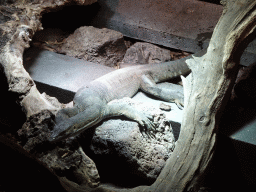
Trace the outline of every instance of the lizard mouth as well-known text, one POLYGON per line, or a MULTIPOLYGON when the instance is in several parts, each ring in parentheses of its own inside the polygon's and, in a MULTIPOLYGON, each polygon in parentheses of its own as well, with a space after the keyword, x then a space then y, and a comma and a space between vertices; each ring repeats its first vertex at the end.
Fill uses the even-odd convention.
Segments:
POLYGON ((77 125, 68 128, 63 131, 58 133, 58 131, 56 130, 54 131, 53 129, 51 136, 48 138, 49 142, 53 143, 56 142, 66 139, 70 137, 74 137, 78 135, 88 128, 96 124, 102 120, 101 116, 82 126, 77 125))
POLYGON ((56 140, 56 138, 55 137, 51 137, 51 135, 48 139, 48 141, 53 142, 57 141, 56 140))
POLYGON ((60 133, 61 134, 57 135, 53 133, 52 134, 48 139, 49 142, 53 143, 63 140, 72 136, 72 134, 70 133, 66 134, 68 133, 62 133, 64 132, 60 133))

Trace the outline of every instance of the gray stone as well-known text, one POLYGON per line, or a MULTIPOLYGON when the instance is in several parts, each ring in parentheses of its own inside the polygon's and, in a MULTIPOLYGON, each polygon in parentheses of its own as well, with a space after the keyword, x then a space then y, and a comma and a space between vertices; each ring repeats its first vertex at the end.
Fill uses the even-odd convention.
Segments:
POLYGON ((119 32, 112 30, 104 28, 100 29, 90 26, 85 26, 79 28, 71 35, 66 39, 59 51, 62 53, 78 58, 83 59, 87 61, 96 62, 103 65, 114 67, 119 62, 123 59, 126 49, 125 43, 124 42, 123 35, 119 32))
POLYGON ((169 61, 171 60, 171 55, 169 50, 162 48, 159 47, 155 45, 148 43, 137 42, 128 49, 126 53, 122 62, 123 63, 127 63, 131 64, 134 63, 139 64, 158 63, 169 61))
MULTIPOLYGON (((139 127, 138 123, 131 121, 116 119, 112 119, 104 122, 101 126, 97 127, 92 140, 91 149, 101 160, 110 155, 113 157, 114 161, 117 161, 122 164, 130 171, 129 174, 133 174, 149 180, 155 180, 161 171, 175 147, 175 141, 172 128, 169 122, 165 117, 164 112, 154 107, 149 106, 142 102, 136 102, 129 98, 121 99, 141 112, 152 115, 154 123, 156 128, 156 132, 149 136, 139 127), (125 165, 123 161, 127 162, 125 165)), ((114 170, 115 166, 110 169, 114 170)), ((111 102, 119 102, 115 100, 111 102)))
POLYGON ((171 110, 171 106, 166 104, 162 102, 159 107, 160 109, 166 111, 170 111, 171 110))

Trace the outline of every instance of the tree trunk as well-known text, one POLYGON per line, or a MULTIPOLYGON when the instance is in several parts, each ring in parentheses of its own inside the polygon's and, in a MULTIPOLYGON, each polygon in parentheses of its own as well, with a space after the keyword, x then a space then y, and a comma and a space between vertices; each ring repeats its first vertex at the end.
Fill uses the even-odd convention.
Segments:
MULTIPOLYGON (((174 151, 155 183, 150 186, 142 186, 131 189, 119 189, 113 188, 103 185, 97 187, 97 181, 91 181, 85 167, 89 162, 93 167, 93 163, 88 159, 79 146, 74 149, 68 145, 63 148, 54 149, 48 146, 49 154, 56 159, 50 158, 43 149, 31 145, 39 143, 33 142, 38 140, 22 145, 23 141, 14 140, 10 141, 19 146, 20 149, 30 153, 31 157, 36 158, 54 174, 58 177, 61 183, 67 191, 128 191, 132 192, 147 191, 176 191, 180 192, 187 191, 198 191, 200 187, 200 182, 205 171, 214 154, 218 129, 219 119, 221 112, 225 106, 230 94, 237 74, 239 61, 244 50, 255 35, 256 17, 256 0, 229 0, 223 1, 224 9, 223 13, 215 29, 206 54, 201 57, 197 57, 187 60, 187 62, 192 71, 188 77, 183 79, 185 94, 185 106, 184 110, 180 136, 174 151), (65 177, 73 170, 72 174, 79 180, 77 182, 69 180, 65 177), (72 149, 74 153, 70 156, 73 161, 64 158, 67 153, 72 153, 72 149), (57 165, 62 171, 61 176, 55 171, 57 165), (68 167, 69 171, 61 169, 68 167), (61 159, 57 156, 61 153, 61 159)), ((32 79, 23 67, 22 62, 24 48, 29 46, 29 41, 36 31, 40 30, 40 17, 43 11, 63 5, 65 1, 60 0, 54 3, 44 1, 40 4, 35 1, 34 4, 21 2, 17 1, 19 6, 5 6, 1 7, 0 12, 6 20, 0 24, 0 62, 9 87, 9 91, 16 94, 15 98, 26 113, 28 120, 26 126, 18 133, 22 136, 31 136, 29 131, 34 124, 38 126, 43 123, 47 123, 47 126, 51 126, 51 113, 44 111, 46 110, 54 112, 57 108, 39 93, 32 79), (47 122, 43 120, 39 118, 47 119, 47 122), (36 120, 36 122, 29 124, 31 122, 36 120)), ((43 140, 47 137, 48 129, 42 134, 34 136, 43 140)), ((92 1, 81 1, 77 0, 76 2, 82 4, 94 2, 92 1)))

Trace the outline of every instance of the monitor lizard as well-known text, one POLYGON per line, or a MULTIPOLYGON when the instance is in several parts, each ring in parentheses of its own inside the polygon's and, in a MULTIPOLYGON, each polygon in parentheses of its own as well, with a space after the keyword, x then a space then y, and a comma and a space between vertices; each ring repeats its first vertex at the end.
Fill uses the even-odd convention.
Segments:
MULTIPOLYGON (((127 104, 125 103, 109 102, 115 99, 120 99, 126 97, 132 97, 140 90, 141 90, 158 98, 170 102, 175 102, 179 108, 183 107, 183 90, 182 86, 173 84, 171 89, 162 88, 156 84, 176 77, 190 73, 190 70, 185 61, 193 56, 188 56, 188 57, 173 61, 157 64, 150 64, 134 66, 121 69, 111 72, 101 77, 90 82, 89 86, 85 86, 79 89, 73 98, 74 107, 61 109, 56 115, 55 121, 56 123, 49 138, 49 142, 56 142, 70 137, 74 137, 89 128, 95 125, 104 119, 110 117, 123 115, 130 119, 136 121, 148 131, 154 131, 154 124, 149 120, 150 116, 139 112, 127 104)), ((201 56, 204 51, 201 51, 194 55, 201 56)))

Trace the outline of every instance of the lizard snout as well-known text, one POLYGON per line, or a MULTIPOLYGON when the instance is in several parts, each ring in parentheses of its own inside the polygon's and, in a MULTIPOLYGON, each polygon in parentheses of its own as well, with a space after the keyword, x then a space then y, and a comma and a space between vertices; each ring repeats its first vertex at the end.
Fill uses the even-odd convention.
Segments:
POLYGON ((55 142, 66 139, 67 138, 71 137, 75 135, 77 131, 77 127, 76 123, 74 124, 69 123, 65 122, 63 122, 59 124, 56 124, 54 128, 51 133, 52 133, 48 139, 51 142, 55 142))
POLYGON ((57 135, 53 132, 51 132, 51 134, 48 139, 49 142, 56 142, 56 137, 57 135))

